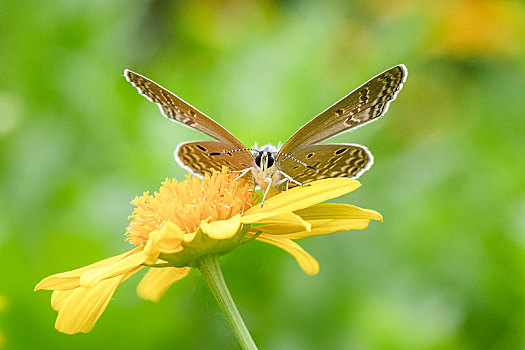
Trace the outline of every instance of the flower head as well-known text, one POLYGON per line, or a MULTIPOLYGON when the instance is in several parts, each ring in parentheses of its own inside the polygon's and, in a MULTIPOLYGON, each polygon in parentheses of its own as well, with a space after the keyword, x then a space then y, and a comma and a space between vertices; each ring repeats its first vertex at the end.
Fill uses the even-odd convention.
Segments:
POLYGON ((320 270, 317 261, 292 240, 344 230, 365 228, 371 219, 382 220, 381 215, 377 212, 345 204, 317 204, 352 191, 360 186, 359 181, 343 178, 326 179, 313 182, 308 187, 297 187, 279 194, 267 200, 263 207, 254 204, 258 199, 251 187, 241 179, 233 181, 236 177, 225 168, 220 172, 216 171, 202 179, 188 176, 185 181, 166 180, 157 192, 151 195, 147 192, 131 201, 136 207, 130 217, 131 221, 126 231, 127 240, 137 246, 126 253, 109 258, 79 269, 53 275, 42 280, 34 289, 54 290, 50 303, 58 313, 55 328, 65 333, 89 332, 105 309, 119 284, 144 267, 151 267, 137 287, 138 295, 146 300, 157 301, 173 283, 185 277, 203 256, 226 254, 243 243, 254 239, 280 247, 295 257, 302 269, 312 276, 320 270))

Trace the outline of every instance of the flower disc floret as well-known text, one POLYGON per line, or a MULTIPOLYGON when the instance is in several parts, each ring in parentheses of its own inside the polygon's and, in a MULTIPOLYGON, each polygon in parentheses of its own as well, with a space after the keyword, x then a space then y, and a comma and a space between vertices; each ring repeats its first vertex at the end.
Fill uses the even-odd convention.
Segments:
POLYGON ((207 174, 202 178, 187 176, 185 181, 179 182, 175 179, 166 179, 162 184, 159 190, 152 195, 148 192, 130 202, 136 206, 131 216, 132 221, 126 229, 127 239, 135 245, 145 245, 150 238, 150 234, 158 230, 167 223, 172 226, 176 225, 186 240, 190 240, 198 230, 203 222, 206 223, 229 219, 238 214, 242 214, 251 207, 254 200, 253 188, 243 179, 234 180, 236 175, 223 168, 221 172, 214 171, 212 176, 207 174))

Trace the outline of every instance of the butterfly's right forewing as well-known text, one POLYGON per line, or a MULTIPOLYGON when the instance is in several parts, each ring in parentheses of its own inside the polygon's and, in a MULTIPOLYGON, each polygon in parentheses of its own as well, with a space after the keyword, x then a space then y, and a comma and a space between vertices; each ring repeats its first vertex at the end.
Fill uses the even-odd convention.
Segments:
POLYGON ((406 78, 406 69, 404 65, 398 65, 384 72, 373 78, 343 98, 314 118, 295 133, 281 148, 281 152, 292 155, 294 151, 306 145, 312 145, 356 127, 360 126, 377 119, 386 113, 390 102, 394 99, 401 88, 406 78))

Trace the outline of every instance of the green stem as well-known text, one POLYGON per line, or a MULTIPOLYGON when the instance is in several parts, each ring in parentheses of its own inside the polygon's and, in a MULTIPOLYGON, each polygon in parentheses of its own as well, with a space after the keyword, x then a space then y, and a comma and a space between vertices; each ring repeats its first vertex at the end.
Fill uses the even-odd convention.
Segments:
POLYGON ((236 307, 223 277, 219 262, 219 254, 208 254, 197 259, 196 263, 197 267, 201 272, 231 327, 242 349, 252 350, 257 348, 236 307))

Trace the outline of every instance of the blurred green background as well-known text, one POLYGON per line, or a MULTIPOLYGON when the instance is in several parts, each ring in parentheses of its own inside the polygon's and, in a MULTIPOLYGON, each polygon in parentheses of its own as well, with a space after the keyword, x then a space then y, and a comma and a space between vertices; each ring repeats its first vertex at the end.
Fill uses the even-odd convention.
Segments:
POLYGON ((185 172, 174 162, 172 152, 179 142, 206 138, 202 134, 168 121, 122 77, 126 67, 159 82, 225 126, 247 145, 284 141, 312 117, 373 76, 394 65, 405 63, 409 73, 405 86, 383 120, 331 140, 366 144, 374 153, 376 164, 361 179, 364 187, 340 200, 380 211, 386 220, 367 229, 307 239, 299 242, 320 261, 321 271, 315 278, 303 274, 292 257, 278 249, 255 241, 222 258, 223 270, 233 296, 257 344, 264 349, 524 349, 525 336, 525 4, 520 1, 493 0, 393 1, 181 1, 1 1, 0 11, 0 342, 5 349, 47 348, 68 349, 238 348, 235 339, 198 271, 176 284, 158 304, 140 300, 135 293, 138 275, 121 285, 92 333, 67 337, 54 329, 55 313, 49 305, 51 292, 32 292, 36 283, 47 275, 74 269, 130 249, 123 236, 132 208, 128 201, 145 190, 156 190, 165 177, 182 178, 185 172))

